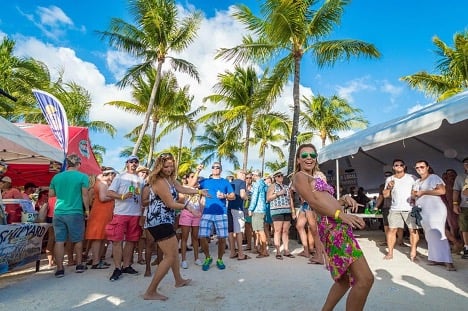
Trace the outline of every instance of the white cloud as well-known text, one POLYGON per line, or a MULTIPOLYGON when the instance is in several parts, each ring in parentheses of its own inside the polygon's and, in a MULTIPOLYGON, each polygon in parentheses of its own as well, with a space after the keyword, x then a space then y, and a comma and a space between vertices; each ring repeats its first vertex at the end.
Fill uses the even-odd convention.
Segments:
POLYGON ((346 83, 345 86, 338 86, 337 88, 338 96, 343 98, 347 100, 350 104, 354 102, 353 94, 365 90, 373 90, 376 88, 368 82, 368 77, 362 77, 364 78, 360 78, 352 80, 346 83))
POLYGON ((85 27, 83 26, 76 28, 71 18, 60 8, 56 6, 52 5, 48 7, 44 7, 38 6, 34 14, 29 14, 22 11, 18 7, 18 11, 38 28, 39 28, 44 35, 51 39, 56 40, 60 39, 66 35, 67 30, 74 30, 85 31, 85 27))
POLYGON ((63 10, 56 6, 51 5, 53 6, 47 7, 38 7, 37 9, 37 13, 39 16, 40 20, 42 24, 47 26, 56 27, 64 24, 67 25, 73 25, 73 23, 71 19, 63 12, 63 10))

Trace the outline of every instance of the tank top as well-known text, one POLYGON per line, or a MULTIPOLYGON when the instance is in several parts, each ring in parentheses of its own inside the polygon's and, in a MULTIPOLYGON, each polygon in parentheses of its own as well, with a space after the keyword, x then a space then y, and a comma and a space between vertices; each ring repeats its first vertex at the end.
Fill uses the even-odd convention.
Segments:
MULTIPOLYGON (((154 193, 152 187, 150 187, 150 191, 149 198, 150 202, 148 208, 146 220, 146 227, 154 227, 163 224, 174 224, 175 220, 175 210, 170 208, 166 206, 162 200, 158 195, 154 193)), ((175 201, 177 198, 177 192, 174 186, 168 183, 172 197, 175 201)))
POLYGON ((289 188, 287 185, 280 185, 277 183, 274 184, 275 190, 275 192, 278 192, 284 189, 286 190, 286 194, 277 197, 271 201, 270 202, 270 212, 272 216, 274 215, 287 214, 291 214, 289 188))

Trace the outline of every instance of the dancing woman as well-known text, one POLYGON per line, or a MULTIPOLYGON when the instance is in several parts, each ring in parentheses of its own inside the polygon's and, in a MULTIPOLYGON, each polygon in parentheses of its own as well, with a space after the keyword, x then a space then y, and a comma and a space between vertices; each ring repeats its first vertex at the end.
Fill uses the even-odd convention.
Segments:
POLYGON ((195 215, 199 216, 199 212, 194 209, 187 200, 185 204, 177 202, 178 193, 207 195, 206 190, 200 190, 183 187, 176 179, 176 166, 174 157, 169 153, 163 153, 157 158, 154 170, 150 174, 148 182, 150 186, 150 201, 147 214, 147 228, 157 244, 161 249, 164 255, 162 260, 159 264, 151 282, 143 297, 146 300, 166 300, 169 298, 157 292, 158 285, 171 267, 175 280, 175 287, 180 287, 188 285, 191 280, 182 278, 178 260, 178 243, 173 225, 175 220, 175 210, 187 209, 195 215))
POLYGON ((362 251, 352 232, 352 228, 362 228, 366 225, 361 218, 355 215, 344 213, 342 205, 349 205, 353 209, 357 209, 357 203, 348 196, 343 197, 338 201, 332 195, 334 191, 332 187, 325 182, 323 174, 318 174, 317 153, 315 146, 311 144, 303 144, 297 149, 295 172, 293 178, 293 186, 298 193, 319 215, 319 233, 328 258, 330 273, 335 282, 329 292, 322 310, 333 310, 336 305, 351 287, 346 303, 346 310, 362 310, 372 286, 374 278, 362 251))

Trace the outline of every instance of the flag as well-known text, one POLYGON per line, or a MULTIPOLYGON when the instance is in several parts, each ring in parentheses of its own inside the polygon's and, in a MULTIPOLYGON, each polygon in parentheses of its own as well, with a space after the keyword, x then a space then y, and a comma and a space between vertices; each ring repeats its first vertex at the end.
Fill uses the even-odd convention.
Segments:
POLYGON ((68 138, 69 134, 68 129, 68 123, 66 113, 62 105, 58 99, 52 95, 44 91, 34 89, 33 91, 32 91, 38 102, 40 108, 44 116, 60 146, 66 155, 68 151, 68 138))

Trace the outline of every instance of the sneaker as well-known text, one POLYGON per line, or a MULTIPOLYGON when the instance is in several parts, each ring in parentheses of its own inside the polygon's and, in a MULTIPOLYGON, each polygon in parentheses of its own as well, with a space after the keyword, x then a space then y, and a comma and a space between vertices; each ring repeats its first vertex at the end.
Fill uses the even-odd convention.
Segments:
POLYGON ((463 253, 461 257, 463 259, 468 259, 468 249, 465 248, 463 251, 463 253))
POLYGON ((222 270, 225 269, 225 265, 222 259, 218 259, 216 263, 216 264, 218 268, 218 269, 222 270))
POLYGON ((188 265, 186 261, 182 261, 181 266, 183 269, 188 269, 188 265))
POLYGON ((203 265, 203 262, 199 259, 197 259, 194 263, 196 264, 194 265, 201 266, 203 265))
POLYGON ((82 273, 87 269, 86 265, 80 264, 76 266, 76 271, 74 272, 78 273, 82 273))
POLYGON ((139 273, 137 272, 139 271, 137 271, 131 267, 131 265, 127 267, 122 269, 122 273, 126 273, 134 275, 139 273))
POLYGON ((119 279, 119 278, 122 274, 121 270, 117 268, 115 268, 115 269, 111 277, 110 276, 110 281, 115 281, 119 279))
POLYGON ((55 275, 56 278, 60 278, 64 277, 64 271, 63 269, 61 270, 57 270, 54 275, 55 275))
POLYGON ((211 264, 213 260, 211 257, 207 257, 209 258, 206 258, 202 265, 202 269, 203 271, 207 271, 210 267, 211 264))

